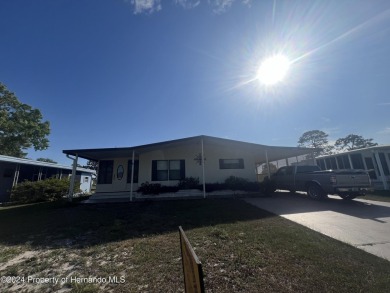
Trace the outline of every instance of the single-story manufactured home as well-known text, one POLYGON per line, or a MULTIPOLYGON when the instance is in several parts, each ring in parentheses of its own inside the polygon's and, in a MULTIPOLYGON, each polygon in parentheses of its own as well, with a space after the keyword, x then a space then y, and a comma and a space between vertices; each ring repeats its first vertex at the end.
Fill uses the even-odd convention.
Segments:
POLYGON ((353 150, 337 154, 322 156, 316 158, 317 165, 322 169, 335 169, 333 170, 342 169, 364 169, 369 173, 373 188, 377 190, 389 190, 390 182, 390 145, 381 145, 361 149, 353 150))
POLYGON ((292 147, 269 146, 208 136, 198 136, 131 147, 67 150, 62 151, 69 156, 74 156, 74 164, 78 164, 76 159, 81 158, 99 162, 98 174, 96 190, 96 196, 105 193, 107 197, 117 194, 127 194, 129 201, 133 199, 134 193, 142 183, 157 183, 167 186, 173 186, 178 184, 180 180, 189 177, 198 178, 203 187, 203 196, 206 197, 205 183, 223 182, 230 176, 240 177, 253 182, 257 181, 258 166, 269 161, 273 161, 312 153, 315 149, 292 147))
MULTIPOLYGON (((31 181, 39 181, 48 178, 60 178, 70 177, 72 173, 72 167, 63 165, 45 162, 26 159, 8 156, 0 155, 0 202, 5 202, 9 201, 11 189, 19 183, 26 180, 31 181)), ((75 179, 80 182, 80 190, 87 193, 91 191, 92 178, 97 173, 93 170, 78 167, 76 170, 76 174, 75 179)))

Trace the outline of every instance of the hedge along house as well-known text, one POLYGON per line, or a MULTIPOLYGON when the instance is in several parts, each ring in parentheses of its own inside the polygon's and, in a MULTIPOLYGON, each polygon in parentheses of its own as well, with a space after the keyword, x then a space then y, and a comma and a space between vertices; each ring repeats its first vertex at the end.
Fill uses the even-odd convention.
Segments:
POLYGON ((99 162, 98 177, 96 189, 96 193, 91 199, 97 198, 105 194, 105 198, 123 197, 132 200, 135 192, 141 184, 147 182, 170 186, 177 185, 181 179, 188 177, 198 178, 203 186, 202 195, 206 197, 205 183, 222 182, 231 175, 247 179, 249 181, 257 181, 257 170, 259 165, 268 161, 297 156, 313 152, 315 149, 292 147, 283 147, 269 146, 201 135, 192 137, 132 147, 118 148, 63 150, 64 154, 75 156, 74 164, 77 164, 77 159, 82 158, 99 162))
POLYGON ((328 169, 362 169, 367 171, 370 176, 373 188, 377 190, 389 190, 390 184, 390 145, 383 145, 360 149, 359 149, 332 155, 322 156, 316 158, 317 165, 323 170, 328 169))
MULTIPOLYGON (((26 159, 0 155, 0 202, 7 202, 10 198, 10 193, 13 187, 26 180, 31 181, 39 181, 48 178, 67 178, 71 176, 72 172, 72 167, 63 165, 26 159)), ((97 173, 95 171, 77 167, 75 179, 80 182, 80 189, 84 192, 91 192, 92 177, 97 173)))

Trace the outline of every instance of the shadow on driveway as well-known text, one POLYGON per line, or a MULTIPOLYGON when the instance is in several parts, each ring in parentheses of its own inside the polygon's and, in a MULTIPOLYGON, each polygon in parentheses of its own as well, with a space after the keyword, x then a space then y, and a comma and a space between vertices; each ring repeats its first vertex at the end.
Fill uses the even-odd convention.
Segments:
POLYGON ((352 201, 343 200, 336 196, 330 196, 329 198, 317 201, 309 198, 305 193, 275 192, 272 196, 258 199, 260 204, 267 210, 275 213, 281 215, 327 211, 331 211, 363 219, 368 219, 380 222, 384 222, 380 219, 390 217, 390 203, 386 202, 375 202, 375 203, 362 200, 350 200, 352 201))

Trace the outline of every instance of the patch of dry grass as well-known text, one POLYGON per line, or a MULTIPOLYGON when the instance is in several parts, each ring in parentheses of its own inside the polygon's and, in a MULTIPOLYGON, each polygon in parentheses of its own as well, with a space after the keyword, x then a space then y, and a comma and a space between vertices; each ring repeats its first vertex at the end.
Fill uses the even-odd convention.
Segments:
POLYGON ((202 263, 205 277, 205 287, 208 292, 390 292, 390 263, 365 252, 312 231, 294 223, 254 207, 240 200, 192 200, 101 205, 70 205, 61 202, 9 208, 0 211, 0 276, 52 277, 68 279, 63 283, 38 284, 29 282, 16 284, 0 283, 0 292, 14 292, 24 290, 34 292, 184 292, 179 243, 178 226, 182 226, 202 263), (70 282, 72 278, 106 278, 90 282, 70 282))

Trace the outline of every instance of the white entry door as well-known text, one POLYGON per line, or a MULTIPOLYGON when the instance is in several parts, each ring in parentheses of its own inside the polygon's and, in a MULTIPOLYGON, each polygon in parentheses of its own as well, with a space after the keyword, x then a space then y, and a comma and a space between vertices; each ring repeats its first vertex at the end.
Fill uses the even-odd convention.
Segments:
POLYGON ((128 163, 127 159, 116 159, 114 160, 113 181, 113 187, 114 191, 118 192, 121 191, 126 191, 127 177, 127 163, 128 163))

